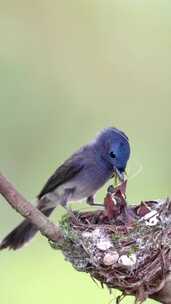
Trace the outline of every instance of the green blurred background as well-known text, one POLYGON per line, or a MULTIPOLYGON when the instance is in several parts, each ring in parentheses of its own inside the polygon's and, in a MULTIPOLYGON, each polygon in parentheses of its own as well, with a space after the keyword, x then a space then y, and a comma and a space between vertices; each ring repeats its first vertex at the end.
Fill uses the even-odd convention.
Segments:
MULTIPOLYGON (((0 4, 0 35, 1 39, 0 54, 0 115, 1 163, 0 168, 25 196, 32 200, 40 190, 45 181, 58 165, 78 147, 93 138, 101 128, 113 125, 123 129, 129 136, 132 147, 132 154, 128 170, 130 177, 128 188, 128 201, 165 197, 171 193, 171 169, 170 161, 171 151, 170 128, 171 104, 171 3, 166 0, 107 0, 39 1, 11 1, 7 0, 0 4), (133 177, 142 165, 142 173, 133 177)), ((0 252, 1 282, 0 286, 1 304, 59 303, 63 304, 74 303, 108 304, 115 295, 109 295, 107 291, 97 287, 86 274, 76 273, 60 253, 52 250, 43 237, 38 236, 29 246, 17 252, 0 252)), ((0 212, 0 234, 1 238, 20 221, 21 217, 10 208, 1 197, 0 212)), ((61 207, 52 217, 56 222, 63 211, 61 207)), ((105 188, 98 193, 98 199, 103 199, 105 188)), ((127 298, 124 303, 133 303, 132 299, 127 298)))

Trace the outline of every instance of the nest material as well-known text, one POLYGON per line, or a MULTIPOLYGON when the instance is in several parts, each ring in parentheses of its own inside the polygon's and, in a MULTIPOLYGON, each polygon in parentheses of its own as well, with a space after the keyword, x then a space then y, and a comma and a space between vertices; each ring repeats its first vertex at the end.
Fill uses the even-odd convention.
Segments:
MULTIPOLYGON (((60 224, 65 236, 65 241, 62 247, 55 243, 51 244, 53 248, 61 249, 66 259, 70 262, 76 270, 89 273, 93 279, 99 280, 102 286, 106 285, 109 289, 116 288, 120 289, 123 295, 134 295, 137 302, 143 302, 146 298, 160 289, 161 285, 164 281, 171 263, 171 202, 168 198, 166 201, 157 201, 141 202, 138 206, 128 207, 124 195, 120 189, 114 190, 110 188, 104 202, 105 209, 91 212, 75 212, 65 215, 62 219, 60 224)), ((122 299, 118 297, 117 302, 122 299)))

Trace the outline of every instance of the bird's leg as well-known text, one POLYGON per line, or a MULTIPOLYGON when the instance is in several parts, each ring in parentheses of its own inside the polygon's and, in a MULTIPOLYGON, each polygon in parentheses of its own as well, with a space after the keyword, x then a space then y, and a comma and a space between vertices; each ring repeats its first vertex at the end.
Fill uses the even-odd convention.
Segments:
POLYGON ((68 213, 72 212, 72 210, 70 206, 69 207, 67 203, 71 200, 72 195, 74 191, 74 189, 70 188, 72 189, 65 189, 64 195, 63 196, 60 202, 60 204, 68 213))
POLYGON ((94 197, 95 196, 90 196, 86 199, 86 203, 91 206, 99 206, 104 207, 104 204, 98 203, 95 202, 94 197))

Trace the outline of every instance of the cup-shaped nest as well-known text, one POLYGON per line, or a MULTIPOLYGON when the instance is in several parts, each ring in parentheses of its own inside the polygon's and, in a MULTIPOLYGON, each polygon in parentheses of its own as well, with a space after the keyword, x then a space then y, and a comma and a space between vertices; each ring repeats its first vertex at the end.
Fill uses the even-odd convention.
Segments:
MULTIPOLYGON (((164 201, 153 201, 143 202, 135 206, 127 205, 125 198, 121 191, 114 192, 109 190, 104 202, 104 209, 88 212, 70 212, 62 218, 60 225, 65 237, 65 241, 62 245, 51 243, 52 247, 58 249, 62 250, 66 260, 70 262, 76 270, 83 272, 89 273, 93 280, 98 280, 102 286, 106 285, 110 290, 116 288, 122 291, 122 295, 135 295, 135 302, 142 302, 151 295, 158 291, 166 278, 171 262, 171 201, 168 199, 164 201)), ((119 302, 120 297, 116 300, 119 302)))

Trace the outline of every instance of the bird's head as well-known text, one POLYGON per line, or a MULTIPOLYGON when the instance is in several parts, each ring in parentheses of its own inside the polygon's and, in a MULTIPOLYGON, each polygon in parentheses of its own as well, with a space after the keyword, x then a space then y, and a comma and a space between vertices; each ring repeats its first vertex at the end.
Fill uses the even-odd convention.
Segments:
POLYGON ((115 128, 107 128, 100 133, 97 138, 97 142, 100 150, 101 155, 104 160, 111 168, 117 175, 122 182, 124 179, 124 175, 128 159, 129 159, 130 155, 130 147, 128 137, 121 131, 115 128))

